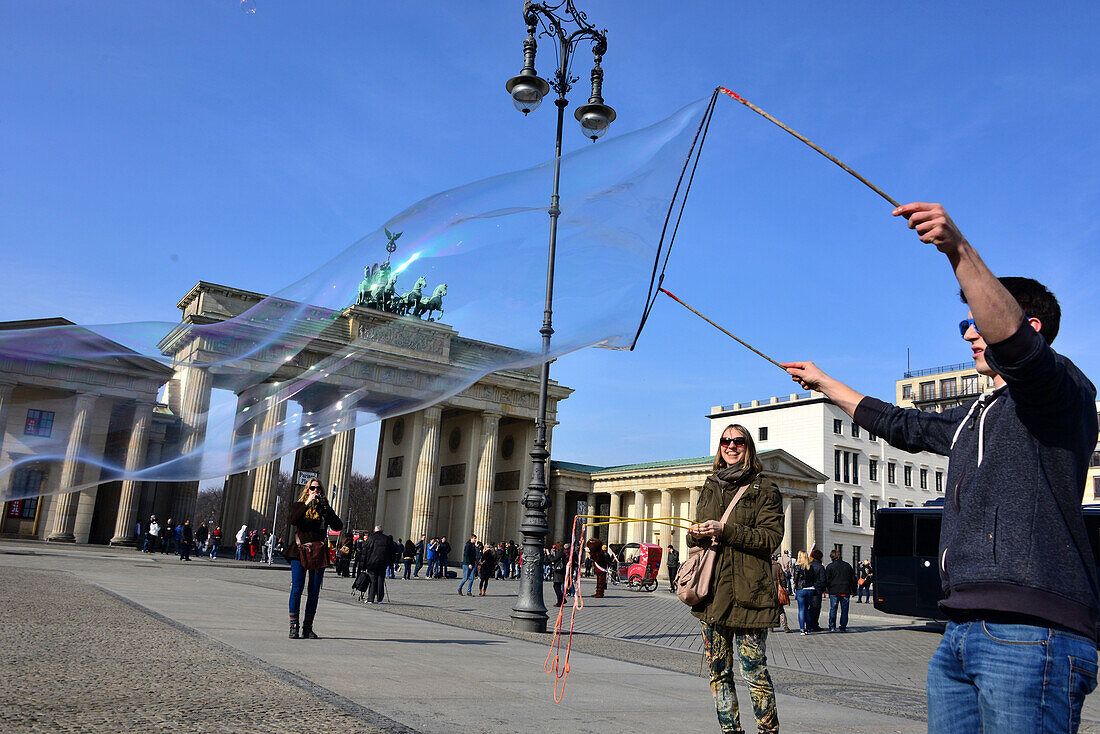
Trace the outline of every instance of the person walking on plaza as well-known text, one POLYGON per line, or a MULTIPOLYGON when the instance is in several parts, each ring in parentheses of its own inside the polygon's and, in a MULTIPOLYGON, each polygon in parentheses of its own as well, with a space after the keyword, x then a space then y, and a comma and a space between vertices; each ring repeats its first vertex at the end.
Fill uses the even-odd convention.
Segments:
POLYGON ((494 576, 497 566, 497 557, 492 547, 487 545, 483 549, 477 561, 477 573, 479 580, 479 596, 486 596, 487 588, 490 579, 494 576))
POLYGON ((382 604, 385 593, 386 569, 392 565, 393 555, 393 538, 383 533, 381 526, 376 525, 373 531, 364 544, 364 564, 369 580, 369 588, 366 603, 382 604))
POLYGON ((779 615, 779 623, 784 633, 790 633, 794 630, 790 628, 785 609, 785 605, 789 603, 789 596, 784 599, 784 594, 788 594, 786 587, 786 579, 781 566, 777 558, 773 560, 773 574, 775 578, 777 586, 777 590, 779 615))
POLYGON ((437 575, 440 578, 446 578, 449 565, 449 555, 451 550, 451 546, 444 535, 441 539, 437 551, 438 560, 437 575))
POLYGON ((838 629, 842 632, 847 632, 848 615, 850 596, 854 593, 857 586, 855 572, 851 565, 842 559, 840 552, 834 549, 830 553, 831 562, 825 569, 826 582, 825 586, 830 598, 830 607, 828 627, 830 633, 838 629), (839 628, 837 624, 837 609, 839 605, 840 611, 839 628))
POLYGON ((413 575, 414 577, 418 577, 420 571, 424 565, 428 544, 426 539, 426 535, 422 534, 419 540, 415 545, 416 551, 415 563, 413 575))
POLYGON ((710 684, 719 723, 723 732, 742 732, 734 681, 734 663, 738 663, 750 694, 758 732, 779 732, 779 724, 774 689, 767 666, 766 643, 768 632, 778 623, 779 605, 771 558, 782 539, 784 518, 779 487, 764 474, 750 431, 733 423, 723 430, 711 473, 704 482, 687 539, 689 547, 715 547, 717 551, 709 595, 691 609, 702 625, 705 658, 710 670, 710 684), (732 512, 723 523, 724 512, 732 505, 732 512))
POLYGON ((810 560, 814 573, 815 584, 810 615, 810 629, 814 632, 822 631, 819 622, 825 588, 825 570, 822 562, 823 554, 820 549, 814 548, 810 553, 810 560))
POLYGON ((467 595, 472 596, 472 589, 474 578, 477 573, 477 540, 476 535, 472 534, 463 547, 462 566, 463 576, 458 589, 459 595, 467 595), (466 591, 462 591, 465 585, 466 591))
POLYGON ((670 593, 676 593, 676 577, 680 564, 679 553, 673 545, 669 544, 667 547, 668 553, 666 562, 668 575, 670 593))
POLYGON ((872 592, 871 587, 873 579, 873 571, 869 560, 865 560, 861 562, 858 572, 858 576, 857 583, 858 587, 857 596, 857 603, 863 603, 865 594, 867 597, 867 601, 873 602, 872 592))
MULTIPOLYGON (((970 310, 958 326, 971 351, 977 373, 993 379, 993 389, 965 405, 936 412, 901 408, 861 394, 829 376, 811 362, 793 362, 782 365, 805 388, 820 391, 862 427, 904 451, 926 451, 949 456, 939 547, 939 566, 944 597, 939 603, 949 622, 929 664, 927 680, 928 732, 1076 732, 1085 698, 1097 685, 1096 623, 1100 610, 1096 566, 1081 507, 1087 473, 1097 440, 1096 388, 1075 364, 1050 347, 1058 334, 1061 314, 1057 299, 1044 285, 1027 277, 996 278, 940 205, 917 202, 898 207, 893 215, 906 217, 922 242, 934 245, 947 258, 970 310)), ((1048 253, 1032 247, 1026 261, 1049 268, 1053 261, 1048 253)))
POLYGON ((602 598, 605 594, 607 582, 608 562, 607 554, 602 541, 597 537, 593 537, 587 541, 588 556, 592 560, 593 572, 596 578, 596 586, 593 598, 602 598))
POLYGON ((179 553, 182 561, 191 561, 190 557, 193 540, 193 532, 190 524, 190 520, 185 520, 180 528, 180 534, 179 553))
POLYGON ((798 607, 798 614, 799 628, 803 636, 812 633, 812 623, 811 616, 816 582, 814 569, 810 561, 809 555, 804 551, 798 551, 797 560, 793 565, 792 582, 798 607))
MULTIPOLYGON (((300 544, 320 543, 324 544, 328 541, 326 529, 343 530, 343 523, 328 503, 321 481, 311 477, 297 500, 288 509, 288 524, 292 526, 284 555, 289 560, 291 568, 291 588, 289 602, 290 639, 318 639, 313 625, 325 568, 328 562, 327 547, 320 568, 306 570, 302 563, 300 544), (306 605, 299 635, 299 616, 303 589, 307 594, 306 605)), ((246 530, 242 525, 241 534, 246 530)))
POLYGON ((567 556, 558 544, 554 544, 550 555, 549 564, 553 587, 556 597, 555 607, 561 607, 564 602, 564 587, 566 574, 567 556))
POLYGON ((350 569, 352 557, 352 547, 353 543, 350 534, 344 534, 339 541, 337 546, 336 555, 335 566, 334 570, 337 576, 346 577, 351 575, 350 569))
POLYGON ((791 584, 793 561, 789 550, 784 550, 778 560, 785 577, 785 587, 790 595, 793 593, 791 584))
POLYGON ((412 565, 416 557, 416 547, 411 538, 405 540, 402 560, 404 564, 404 569, 403 580, 409 580, 410 578, 412 565))
POLYGON ((172 519, 170 517, 165 524, 160 527, 161 554, 169 554, 171 551, 172 539, 174 536, 174 527, 172 519))
POLYGON ((156 515, 151 515, 146 531, 145 542, 142 550, 145 553, 153 553, 155 550, 155 545, 160 532, 160 526, 156 519, 156 515))
POLYGON ((210 549, 209 556, 212 561, 218 557, 222 539, 222 529, 217 525, 211 535, 210 542, 210 549))
POLYGON ((196 552, 201 555, 207 551, 207 544, 209 536, 209 529, 206 522, 204 520, 197 529, 195 535, 196 552))
POLYGON ((244 548, 248 538, 247 525, 243 524, 236 535, 236 560, 244 560, 244 548))

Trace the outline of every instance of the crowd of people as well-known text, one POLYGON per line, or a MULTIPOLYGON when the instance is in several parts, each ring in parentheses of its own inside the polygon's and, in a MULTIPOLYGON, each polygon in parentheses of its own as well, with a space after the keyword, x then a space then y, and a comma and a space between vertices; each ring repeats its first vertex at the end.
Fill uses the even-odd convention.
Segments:
MULTIPOLYGON (((155 514, 145 523, 138 523, 134 529, 136 545, 144 554, 178 554, 181 560, 190 561, 192 555, 199 555, 213 560, 218 558, 223 541, 222 527, 213 523, 201 522, 197 528, 193 528, 189 520, 174 521, 171 517, 161 524, 155 514)), ((277 554, 283 551, 283 541, 265 528, 250 530, 243 524, 235 535, 236 549, 235 559, 256 562, 273 563, 277 554)))
MULTIPOLYGON (((828 632, 847 632, 849 607, 853 594, 857 603, 872 602, 873 569, 869 560, 860 561, 857 569, 843 559, 837 550, 830 551, 830 565, 823 565, 823 553, 815 547, 809 553, 801 549, 793 559, 788 550, 773 557, 779 585, 785 590, 789 598, 796 601, 798 612, 798 628, 802 636, 824 631, 819 622, 823 599, 827 595, 830 601, 828 624, 828 632)), ((785 610, 781 609, 781 626, 785 632, 793 632, 786 617, 785 610)))

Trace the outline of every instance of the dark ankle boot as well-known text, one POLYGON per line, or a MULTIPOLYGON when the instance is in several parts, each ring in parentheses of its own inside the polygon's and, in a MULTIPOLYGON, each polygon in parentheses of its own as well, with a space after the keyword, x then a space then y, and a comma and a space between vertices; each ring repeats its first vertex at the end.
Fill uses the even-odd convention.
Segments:
POLYGON ((304 622, 301 633, 301 638, 304 639, 320 639, 314 632, 312 628, 312 620, 308 620, 304 622))
POLYGON ((289 631, 289 639, 300 639, 299 628, 299 624, 295 622, 290 624, 289 631))

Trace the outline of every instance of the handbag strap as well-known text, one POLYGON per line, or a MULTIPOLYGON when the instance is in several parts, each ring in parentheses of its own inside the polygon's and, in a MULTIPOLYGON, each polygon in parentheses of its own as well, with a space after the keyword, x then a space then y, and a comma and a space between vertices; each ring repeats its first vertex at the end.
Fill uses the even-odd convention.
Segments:
POLYGON ((750 484, 746 484, 737 492, 727 507, 721 519, 722 525, 726 524, 734 508, 743 495, 751 485, 750 484))

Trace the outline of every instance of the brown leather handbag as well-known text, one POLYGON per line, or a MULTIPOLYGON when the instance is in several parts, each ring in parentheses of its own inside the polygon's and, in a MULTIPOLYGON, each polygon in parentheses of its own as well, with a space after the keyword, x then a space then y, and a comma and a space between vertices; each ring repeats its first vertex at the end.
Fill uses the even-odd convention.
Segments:
MULTIPOLYGON (((693 607, 709 595, 720 542, 713 539, 711 543, 705 547, 694 547, 690 549, 687 560, 681 564, 676 577, 676 592, 681 601, 693 607)), ((750 485, 746 484, 736 494, 727 507, 721 519, 723 525, 727 522, 735 506, 750 485)))
POLYGON ((310 571, 316 571, 326 568, 329 564, 329 555, 327 545, 324 541, 317 541, 306 543, 301 542, 299 534, 295 533, 295 539, 298 549, 299 561, 304 569, 310 571))

